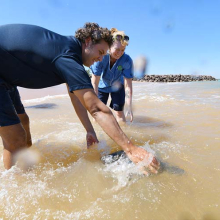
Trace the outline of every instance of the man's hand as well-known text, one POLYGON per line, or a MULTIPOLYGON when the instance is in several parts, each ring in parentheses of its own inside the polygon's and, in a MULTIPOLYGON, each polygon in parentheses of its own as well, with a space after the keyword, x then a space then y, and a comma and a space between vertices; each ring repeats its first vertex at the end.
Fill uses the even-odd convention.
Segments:
POLYGON ((132 161, 138 165, 139 165, 143 173, 147 175, 148 173, 148 171, 152 173, 157 173, 160 167, 160 163, 158 162, 156 158, 153 154, 146 151, 145 149, 137 147, 133 147, 131 151, 127 153, 127 155, 131 161, 132 161))
POLYGON ((87 144, 87 148, 88 148, 92 145, 99 142, 97 138, 95 133, 93 132, 87 132, 86 138, 87 144))

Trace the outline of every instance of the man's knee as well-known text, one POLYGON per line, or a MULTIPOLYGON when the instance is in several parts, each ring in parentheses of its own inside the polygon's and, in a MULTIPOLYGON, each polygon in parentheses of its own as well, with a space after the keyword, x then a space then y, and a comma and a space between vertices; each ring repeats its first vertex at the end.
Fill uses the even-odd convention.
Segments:
POLYGON ((25 113, 23 114, 18 114, 18 116, 23 126, 29 126, 29 118, 27 114, 25 113))
POLYGON ((17 134, 16 133, 12 143, 10 144, 15 145, 16 145, 20 148, 26 147, 27 143, 27 137, 26 132, 23 127, 17 134))
POLYGON ((5 127, 1 127, 0 132, 0 134, 2 138, 4 146, 4 148, 11 152, 14 152, 27 146, 27 137, 26 133, 24 129, 21 125, 22 124, 16 124, 18 125, 14 125, 5 127))

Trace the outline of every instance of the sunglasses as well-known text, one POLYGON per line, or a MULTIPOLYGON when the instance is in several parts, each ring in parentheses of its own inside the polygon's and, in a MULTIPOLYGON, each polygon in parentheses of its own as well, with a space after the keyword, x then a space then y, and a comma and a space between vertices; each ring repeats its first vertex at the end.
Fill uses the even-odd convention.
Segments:
POLYGON ((114 36, 114 38, 115 40, 120 41, 127 41, 128 42, 129 41, 129 37, 126 35, 118 35, 120 34, 114 36))

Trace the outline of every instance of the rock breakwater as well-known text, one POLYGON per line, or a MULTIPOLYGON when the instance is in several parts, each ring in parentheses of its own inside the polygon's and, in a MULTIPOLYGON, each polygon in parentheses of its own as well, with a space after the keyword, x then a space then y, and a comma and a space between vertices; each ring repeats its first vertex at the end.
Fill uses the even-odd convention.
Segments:
POLYGON ((143 78, 139 79, 135 78, 133 79, 134 81, 147 82, 184 82, 201 81, 216 81, 216 79, 214 77, 205 75, 200 75, 196 76, 192 75, 184 75, 178 74, 180 75, 145 75, 143 78))

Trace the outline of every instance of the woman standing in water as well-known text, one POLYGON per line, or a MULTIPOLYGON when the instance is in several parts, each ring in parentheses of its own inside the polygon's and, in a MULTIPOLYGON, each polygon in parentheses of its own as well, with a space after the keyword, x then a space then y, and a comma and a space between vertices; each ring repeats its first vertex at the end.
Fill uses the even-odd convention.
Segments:
POLYGON ((111 31, 113 42, 109 50, 109 54, 105 55, 102 60, 93 64, 91 67, 93 73, 92 78, 92 84, 96 93, 101 101, 105 104, 107 104, 109 93, 111 96, 111 101, 110 106, 113 110, 115 115, 118 122, 126 122, 125 116, 130 115, 130 121, 133 122, 132 103, 132 89, 133 67, 133 62, 129 55, 124 52, 129 41, 129 36, 125 35, 124 31, 119 31, 115 28, 112 28, 111 31), (128 110, 125 115, 123 110, 125 103, 125 95, 126 97, 126 102, 128 106, 128 110))

